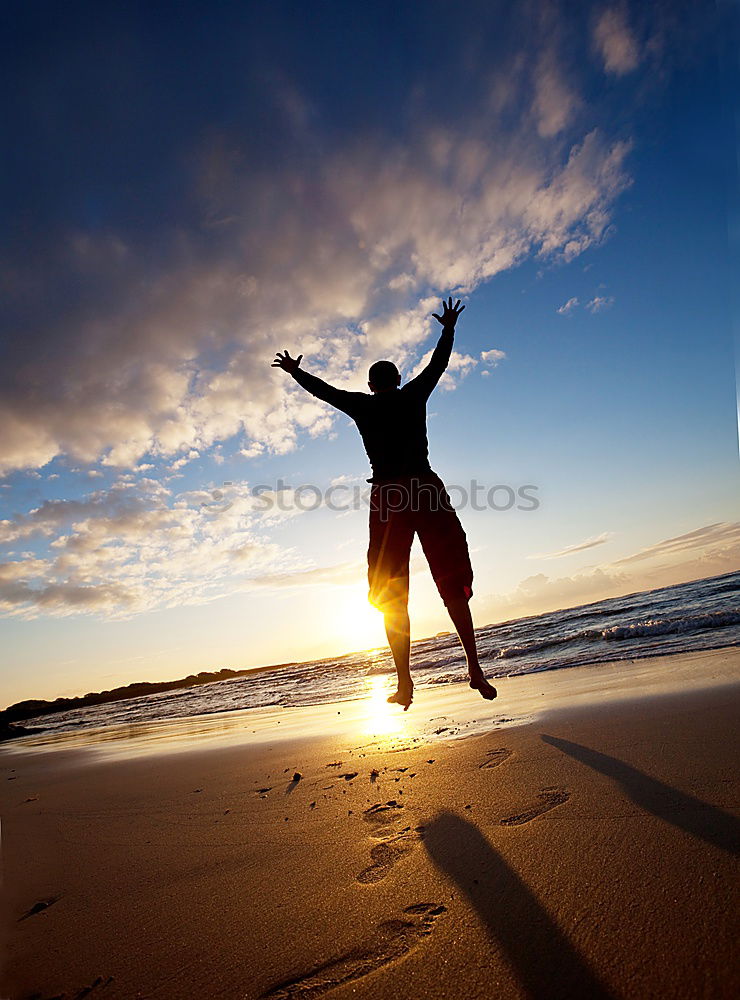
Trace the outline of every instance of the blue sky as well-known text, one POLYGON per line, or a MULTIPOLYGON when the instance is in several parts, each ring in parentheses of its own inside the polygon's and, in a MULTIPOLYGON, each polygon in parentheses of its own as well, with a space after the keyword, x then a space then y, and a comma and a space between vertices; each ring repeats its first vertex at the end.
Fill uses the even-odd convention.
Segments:
MULTIPOLYGON (((326 655, 383 643, 381 621, 365 601, 366 510, 261 510, 253 487, 363 485, 368 467, 355 429, 268 366, 276 348, 305 353, 304 366, 341 385, 362 389, 370 361, 389 356, 409 374, 435 342, 433 312, 444 293, 465 299, 451 371, 430 401, 431 463, 451 487, 534 487, 537 510, 460 509, 477 572, 472 610, 479 624, 726 571, 739 566, 738 452, 727 233, 733 146, 718 53, 724 27, 714 4, 539 4, 443 4, 187 4, 174 7, 35 4, 12 12, 10 57, 2 69, 13 145, 5 165, 1 265, 4 304, 0 413, 0 628, 3 638, 3 703, 214 669, 326 655)), ((417 553, 412 584, 412 625, 418 637, 447 627, 444 611, 417 553)))

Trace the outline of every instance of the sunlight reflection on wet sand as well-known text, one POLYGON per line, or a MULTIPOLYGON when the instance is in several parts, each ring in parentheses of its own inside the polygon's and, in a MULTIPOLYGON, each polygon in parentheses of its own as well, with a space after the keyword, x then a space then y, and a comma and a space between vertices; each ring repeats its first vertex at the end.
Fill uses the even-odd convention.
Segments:
POLYGON ((556 709, 708 687, 736 682, 738 650, 732 648, 532 674, 495 680, 500 697, 493 703, 482 701, 463 683, 416 688, 415 700, 407 713, 385 701, 395 687, 387 676, 368 677, 366 698, 304 707, 247 709, 197 716, 28 736, 6 743, 0 750, 19 751, 89 750, 98 755, 126 757, 237 744, 264 743, 331 734, 349 745, 370 740, 380 748, 391 749, 396 745, 442 738, 456 738, 528 722, 556 709))

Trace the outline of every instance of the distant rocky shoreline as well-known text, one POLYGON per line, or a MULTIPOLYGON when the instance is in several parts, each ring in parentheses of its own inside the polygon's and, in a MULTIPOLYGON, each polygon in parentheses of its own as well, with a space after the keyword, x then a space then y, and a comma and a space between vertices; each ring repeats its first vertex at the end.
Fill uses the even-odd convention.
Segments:
POLYGON ((172 681, 152 682, 138 682, 101 692, 93 692, 73 698, 58 698, 52 701, 44 700, 28 700, 17 703, 0 712, 0 742, 39 732, 39 728, 29 729, 18 724, 23 721, 41 716, 67 711, 78 708, 135 698, 180 688, 187 688, 292 665, 292 663, 284 663, 258 668, 235 670, 226 668, 216 671, 205 671, 172 681))

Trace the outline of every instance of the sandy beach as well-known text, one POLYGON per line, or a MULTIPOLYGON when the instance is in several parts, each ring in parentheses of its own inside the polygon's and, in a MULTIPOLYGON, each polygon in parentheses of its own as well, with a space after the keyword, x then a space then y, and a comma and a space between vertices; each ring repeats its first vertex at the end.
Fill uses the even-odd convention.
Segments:
POLYGON ((0 1000, 740 1000, 740 488, 736 289, 740 0, 391 2, 108 3, 6 3, 0 345, 0 1000))
MULTIPOLYGON (((74 749, 40 752, 11 746, 0 757, 3 852, 3 971, 0 995, 5 998, 240 998, 333 996, 337 998, 736 997, 740 991, 736 949, 738 821, 735 767, 740 716, 740 683, 717 682, 680 693, 630 690, 629 698, 556 700, 548 712, 455 740, 349 738, 346 727, 335 734, 202 746, 193 738, 188 749, 115 757, 74 749)), ((723 651, 724 671, 738 670, 739 651, 723 651)))

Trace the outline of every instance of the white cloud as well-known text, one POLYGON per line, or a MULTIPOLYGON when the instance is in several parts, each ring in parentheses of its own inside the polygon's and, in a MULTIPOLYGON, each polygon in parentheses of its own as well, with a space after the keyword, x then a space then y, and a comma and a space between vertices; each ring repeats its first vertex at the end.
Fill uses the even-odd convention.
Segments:
MULTIPOLYGON (((477 366, 478 362, 474 357, 453 351, 448 366, 439 383, 439 388, 444 391, 454 390, 462 379, 463 379, 477 366)), ((432 354, 431 349, 420 359, 408 377, 412 378, 419 374, 430 361, 432 354)))
POLYGON ((500 361, 505 360, 507 356, 504 351, 497 349, 490 349, 482 352, 481 351, 480 358, 482 362, 492 368, 497 367, 500 361))
MULTIPOLYGON (((595 296, 582 306, 593 314, 609 308, 613 305, 615 300, 613 296, 595 296)), ((569 299, 557 309, 557 313, 565 316, 581 306, 580 300, 574 296, 569 299)))
POLYGON ((613 305, 615 300, 612 296, 596 296, 587 303, 586 304, 585 308, 594 314, 609 308, 613 305))
POLYGON ((191 449, 187 454, 182 456, 169 465, 169 472, 175 472, 184 467, 196 458, 198 458, 200 454, 197 450, 191 449))
POLYGON ((575 96, 544 104, 543 80, 563 77, 553 57, 503 84, 520 90, 511 101, 531 93, 531 114, 541 124, 533 131, 528 115, 504 130, 493 110, 477 110, 452 129, 429 118, 402 142, 364 137, 294 168, 288 162, 258 172, 217 141, 204 151, 197 193, 203 212, 203 226, 158 235, 155 254, 112 233, 92 237, 74 234, 26 268, 0 261, 2 287, 28 306, 43 309, 43 284, 96 287, 94 300, 34 316, 43 343, 16 337, 7 368, 9 380, 0 405, 0 470, 41 466, 62 453, 80 461, 129 468, 161 456, 182 465, 184 456, 239 434, 245 458, 265 451, 281 454, 294 448, 301 433, 327 433, 334 417, 323 405, 304 396, 284 373, 269 368, 276 347, 304 351, 305 366, 342 385, 364 388, 368 363, 387 354, 404 367, 412 366, 424 341, 437 329, 429 317, 443 291, 465 293, 529 256, 568 260, 606 237, 615 200, 629 182, 624 166, 630 143, 609 141, 598 129, 567 138, 575 96), (308 211, 307 191, 321 213, 308 211), (218 220, 219 241, 212 242, 213 220, 218 220))
POLYGON ((579 299, 576 297, 572 297, 556 310, 561 315, 567 314, 579 305, 579 299))
POLYGON ((622 7, 612 7, 602 11, 595 21, 593 32, 594 45, 603 60, 605 71, 618 76, 624 75, 636 69, 639 63, 639 51, 637 43, 627 23, 626 14, 622 7))
POLYGON ((28 553, 0 564, 0 611, 30 617, 40 612, 64 615, 84 611, 119 617, 159 607, 206 602, 244 587, 261 575, 293 571, 297 561, 292 551, 283 550, 270 539, 268 528, 277 521, 293 515, 257 503, 245 484, 175 495, 154 481, 143 479, 136 483, 121 483, 77 501, 47 501, 38 508, 1 523, 5 543, 20 538, 46 541, 49 554, 43 559, 28 553))
POLYGON ((296 552, 274 542, 274 527, 322 506, 351 510, 363 508, 369 488, 362 477, 343 476, 332 482, 333 492, 287 486, 279 492, 262 487, 258 492, 246 482, 227 482, 215 487, 174 493, 153 479, 127 480, 74 501, 54 500, 0 523, 0 544, 7 546, 20 539, 46 550, 43 557, 31 551, 7 552, 0 564, 0 612, 29 619, 41 613, 59 615, 94 613, 109 618, 121 618, 158 608, 206 603, 235 592, 259 588, 284 588, 319 583, 338 585, 359 580, 359 562, 328 567, 309 566, 296 552))

